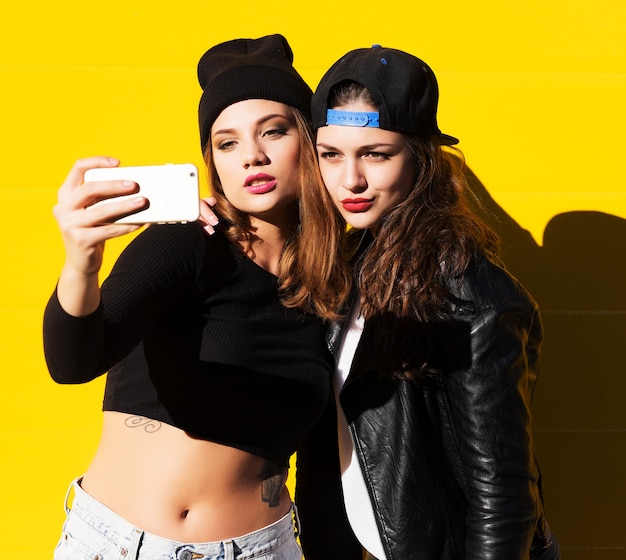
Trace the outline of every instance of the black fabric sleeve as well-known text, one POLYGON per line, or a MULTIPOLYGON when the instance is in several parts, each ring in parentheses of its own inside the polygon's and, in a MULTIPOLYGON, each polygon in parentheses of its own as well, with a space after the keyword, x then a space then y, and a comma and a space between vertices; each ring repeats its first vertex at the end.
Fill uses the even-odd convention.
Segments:
POLYGON ((44 352, 49 372, 55 382, 65 384, 86 382, 100 375, 89 368, 84 368, 82 364, 97 363, 102 362, 102 348, 100 341, 102 336, 103 314, 102 303, 94 313, 83 317, 74 317, 66 313, 61 306, 55 289, 49 300, 44 312, 44 352))
POLYGON ((49 301, 44 313, 43 329, 44 351, 51 378, 60 383, 83 383, 98 377, 129 353, 140 341, 158 316, 175 303, 181 292, 195 289, 203 262, 204 246, 201 229, 194 223, 180 225, 152 225, 135 238, 122 253, 102 286, 100 307, 92 315, 74 318, 62 309, 55 291, 49 301))

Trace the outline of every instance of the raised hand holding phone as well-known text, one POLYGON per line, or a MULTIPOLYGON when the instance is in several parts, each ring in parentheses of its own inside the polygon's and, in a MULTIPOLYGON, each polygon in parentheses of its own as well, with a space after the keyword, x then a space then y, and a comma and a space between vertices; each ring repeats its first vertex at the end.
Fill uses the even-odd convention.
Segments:
POLYGON ((135 182, 126 180, 106 181, 95 183, 88 186, 84 183, 85 172, 95 167, 112 168, 119 166, 119 160, 110 157, 99 156, 77 160, 58 192, 58 199, 53 212, 59 226, 65 249, 66 258, 58 283, 59 299, 65 311, 71 315, 80 316, 90 313, 98 307, 100 299, 98 276, 102 264, 105 244, 106 240, 135 231, 142 226, 135 224, 120 224, 106 223, 113 220, 115 215, 128 214, 146 206, 147 202, 144 197, 136 195, 138 187, 135 182), (94 204, 103 199, 135 194, 111 205, 93 209, 94 204))
MULTIPOLYGON (((172 164, 126 167, 101 167, 87 170, 84 177, 86 184, 116 180, 125 180, 135 182, 139 187, 138 194, 146 198, 148 202, 146 207, 138 211, 116 217, 115 222, 131 224, 166 223, 183 223, 197 220, 200 214, 200 206, 197 168, 192 163, 172 164)), ((120 201, 119 196, 98 201, 92 208, 120 201)))

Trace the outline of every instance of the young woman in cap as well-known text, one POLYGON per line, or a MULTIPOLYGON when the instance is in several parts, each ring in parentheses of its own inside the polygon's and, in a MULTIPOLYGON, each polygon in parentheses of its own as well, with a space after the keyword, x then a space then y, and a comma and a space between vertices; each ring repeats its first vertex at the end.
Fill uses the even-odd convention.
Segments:
POLYGON ((45 354, 51 375, 59 383, 85 383, 108 371, 101 442, 85 474, 72 484, 66 506, 68 516, 54 558, 175 560, 244 558, 301 560, 301 552, 295 538, 292 502, 285 484, 289 459, 305 433, 322 414, 328 399, 332 359, 325 341, 324 319, 334 319, 339 294, 348 292, 348 277, 328 256, 336 253, 334 231, 326 226, 331 209, 321 206, 315 184, 320 182, 308 119, 311 90, 292 66, 292 50, 280 34, 256 39, 239 39, 215 46, 203 55, 197 69, 203 92, 199 107, 200 136, 220 219, 215 235, 205 235, 202 223, 150 226, 129 244, 100 288, 98 277, 105 240, 134 231, 137 226, 110 223, 113 218, 143 207, 143 198, 90 208, 96 200, 136 192, 137 185, 120 181, 84 183, 84 172, 93 167, 117 167, 118 161, 101 156, 77 161, 60 190, 54 213, 60 227, 67 256, 56 289, 47 306, 44 321, 45 354), (327 250, 311 253, 307 236, 312 236, 327 250))
POLYGON ((447 147, 458 141, 440 132, 436 120, 438 88, 434 73, 424 62, 403 51, 377 47, 348 52, 327 71, 316 90, 312 103, 319 163, 328 195, 351 230, 345 234, 354 242, 355 305, 331 337, 338 365, 334 383, 336 400, 298 451, 296 500, 302 521, 301 540, 307 560, 352 559, 411 560, 559 558, 559 550, 544 516, 540 473, 535 459, 530 408, 537 375, 542 328, 537 305, 521 285, 503 269, 497 255, 498 237, 470 208, 468 190, 458 152, 447 147))

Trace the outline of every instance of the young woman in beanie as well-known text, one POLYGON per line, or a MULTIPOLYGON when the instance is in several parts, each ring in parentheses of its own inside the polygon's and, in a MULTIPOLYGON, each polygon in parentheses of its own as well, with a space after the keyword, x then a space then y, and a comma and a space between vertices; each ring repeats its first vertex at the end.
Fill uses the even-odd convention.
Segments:
POLYGON ((281 35, 237 40, 212 47, 199 61, 198 74, 203 91, 199 109, 200 136, 221 223, 213 236, 205 235, 202 222, 150 226, 129 244, 100 288, 98 277, 105 241, 137 229, 110 221, 145 205, 143 198, 91 208, 94 201, 136 191, 137 185, 120 181, 84 183, 84 172, 93 167, 117 167, 118 161, 101 156, 77 161, 60 190, 54 212, 65 244, 66 262, 44 314, 44 352, 52 378, 59 383, 85 383, 108 371, 104 402, 103 430, 99 447, 85 474, 71 484, 66 501, 67 518, 54 559, 153 560, 230 559, 300 560, 302 553, 296 541, 293 504, 285 484, 290 456, 326 407, 333 361, 325 341, 325 320, 336 318, 337 303, 349 289, 349 277, 332 259, 337 241, 326 209, 317 196, 320 181, 309 123, 311 90, 292 66, 292 50, 281 35), (313 236, 324 250, 311 253, 308 237, 313 236))
POLYGON ((402 560, 503 559, 559 559, 559 549, 544 516, 540 473, 535 458, 530 409, 537 374, 542 328, 537 304, 521 285, 505 271, 497 255, 498 241, 494 232, 471 210, 459 152, 448 147, 458 141, 440 132, 436 120, 438 88, 434 73, 424 62, 401 50, 377 47, 351 51, 334 64, 322 78, 312 103, 319 163, 326 188, 319 197, 331 199, 345 223, 338 229, 353 242, 356 292, 353 308, 331 336, 337 359, 333 399, 326 415, 298 450, 296 501, 302 523, 301 541, 307 560, 357 559, 402 560))

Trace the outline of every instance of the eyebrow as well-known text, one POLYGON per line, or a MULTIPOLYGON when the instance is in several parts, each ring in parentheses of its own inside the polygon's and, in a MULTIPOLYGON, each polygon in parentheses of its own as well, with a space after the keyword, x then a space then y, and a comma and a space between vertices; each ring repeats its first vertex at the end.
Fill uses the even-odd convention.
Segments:
MULTIPOLYGON (((386 143, 377 143, 373 144, 360 146, 357 148, 360 150, 370 151, 378 149, 387 147, 388 148, 393 148, 398 147, 394 144, 386 143)), ((337 148, 332 145, 324 143, 317 142, 315 146, 331 150, 337 150, 337 148)))
MULTIPOLYGON (((266 122, 275 118, 281 118, 289 122, 291 122, 288 116, 284 114, 280 113, 274 114, 269 114, 262 117, 258 119, 255 123, 257 126, 266 123, 266 122)), ((212 133, 212 137, 221 134, 232 134, 236 132, 236 128, 225 128, 223 129, 219 129, 212 133)))

